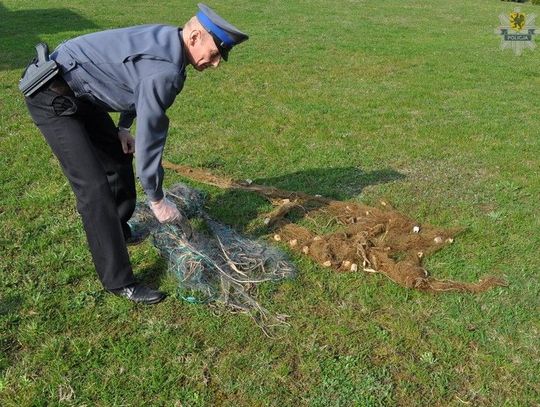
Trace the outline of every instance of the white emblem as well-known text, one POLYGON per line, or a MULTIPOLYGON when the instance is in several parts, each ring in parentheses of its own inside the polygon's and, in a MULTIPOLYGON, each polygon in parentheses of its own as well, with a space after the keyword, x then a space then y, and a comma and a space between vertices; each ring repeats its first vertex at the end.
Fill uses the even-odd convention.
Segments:
POLYGON ((518 7, 511 14, 500 14, 499 18, 501 26, 495 30, 496 34, 501 36, 501 49, 511 48, 516 55, 521 55, 524 49, 533 49, 537 46, 534 41, 534 36, 536 33, 535 21, 536 15, 522 13, 518 7))

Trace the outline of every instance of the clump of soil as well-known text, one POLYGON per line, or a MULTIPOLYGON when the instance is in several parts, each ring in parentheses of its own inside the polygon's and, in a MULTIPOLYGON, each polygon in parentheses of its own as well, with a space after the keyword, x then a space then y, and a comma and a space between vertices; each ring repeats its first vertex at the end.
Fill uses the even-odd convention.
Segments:
POLYGON ((506 281, 496 277, 487 277, 476 283, 468 283, 432 278, 422 265, 423 259, 430 254, 452 243, 460 229, 442 229, 427 225, 421 225, 395 210, 387 202, 381 202, 381 209, 353 202, 344 202, 297 192, 286 191, 271 187, 219 177, 206 171, 164 162, 166 167, 174 170, 191 179, 223 188, 240 189, 255 192, 263 196, 275 205, 276 209, 266 216, 265 224, 273 230, 275 240, 286 242, 292 249, 310 257, 324 267, 330 267, 340 272, 356 272, 361 270, 371 273, 381 273, 398 284, 405 287, 434 292, 446 291, 481 292, 495 286, 506 286, 506 281), (341 226, 339 231, 325 234, 318 234, 289 220, 288 215, 294 211, 299 211, 308 217, 322 216, 332 219, 341 226))

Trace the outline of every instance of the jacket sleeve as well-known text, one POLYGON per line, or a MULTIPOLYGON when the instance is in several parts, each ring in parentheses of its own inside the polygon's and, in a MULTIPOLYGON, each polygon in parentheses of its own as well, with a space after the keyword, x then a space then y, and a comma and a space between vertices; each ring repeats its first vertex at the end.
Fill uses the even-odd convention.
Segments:
POLYGON ((152 201, 159 201, 164 195, 162 187, 164 172, 161 162, 169 125, 169 119, 166 114, 167 109, 173 102, 178 92, 177 73, 166 72, 152 75, 143 79, 136 87, 135 92, 137 123, 135 143, 136 173, 148 198, 152 201))
POLYGON ((118 123, 118 127, 126 128, 130 128, 132 126, 133 122, 136 117, 136 113, 134 112, 121 112, 120 115, 118 123))

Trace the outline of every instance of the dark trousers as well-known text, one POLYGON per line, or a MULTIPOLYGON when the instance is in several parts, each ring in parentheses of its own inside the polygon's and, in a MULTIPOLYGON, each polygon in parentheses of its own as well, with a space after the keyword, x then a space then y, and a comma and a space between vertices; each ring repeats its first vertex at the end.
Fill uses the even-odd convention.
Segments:
POLYGON ((132 162, 133 158, 132 154, 124 154, 118 136, 118 131, 108 113, 89 103, 70 96, 63 96, 47 88, 25 99, 33 120, 38 127, 58 159, 76 197, 77 209, 81 216, 96 270, 105 289, 119 288, 135 282, 125 241, 130 232, 127 223, 135 209, 136 195, 132 162))

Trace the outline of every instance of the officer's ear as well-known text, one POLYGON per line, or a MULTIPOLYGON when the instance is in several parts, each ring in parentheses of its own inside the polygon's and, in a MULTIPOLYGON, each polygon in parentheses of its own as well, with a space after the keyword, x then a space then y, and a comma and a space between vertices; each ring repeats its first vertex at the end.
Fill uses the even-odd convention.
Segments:
POLYGON ((189 37, 189 45, 192 47, 199 43, 202 39, 202 33, 200 30, 196 29, 195 29, 191 31, 189 37))

